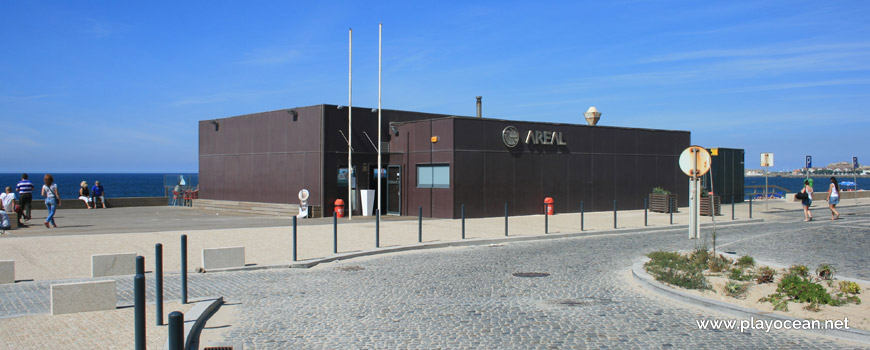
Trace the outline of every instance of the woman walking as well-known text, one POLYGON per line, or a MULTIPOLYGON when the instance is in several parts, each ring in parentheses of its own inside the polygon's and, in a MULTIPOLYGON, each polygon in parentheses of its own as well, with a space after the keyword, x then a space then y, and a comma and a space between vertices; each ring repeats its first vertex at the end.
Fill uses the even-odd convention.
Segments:
POLYGON ((839 218, 840 214, 834 207, 839 203, 839 185, 837 181, 836 177, 831 177, 831 183, 829 187, 827 198, 830 210, 832 215, 831 220, 835 220, 839 218))
POLYGON ((86 181, 82 181, 80 185, 80 189, 79 191, 80 197, 78 198, 86 203, 87 209, 93 209, 90 204, 92 200, 88 186, 88 184, 86 181))
POLYGON ((57 185, 54 182, 52 174, 46 174, 44 178, 44 184, 41 193, 44 198, 45 196, 45 204, 48 211, 48 215, 44 224, 48 229, 50 224, 56 228, 57 226, 55 222, 54 217, 56 210, 60 205, 60 199, 58 193, 57 185))
POLYGON ((804 180, 804 187, 801 192, 806 193, 808 198, 802 199, 802 204, 805 216, 805 221, 812 221, 812 216, 809 208, 812 202, 812 197, 813 189, 809 184, 809 180, 804 180))

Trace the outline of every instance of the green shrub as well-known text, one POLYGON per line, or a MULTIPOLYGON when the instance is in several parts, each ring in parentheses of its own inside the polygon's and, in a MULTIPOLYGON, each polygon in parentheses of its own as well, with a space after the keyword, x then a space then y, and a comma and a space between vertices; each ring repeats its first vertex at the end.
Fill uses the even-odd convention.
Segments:
POLYGON ((759 299, 759 302, 769 302, 774 306, 774 310, 783 311, 788 311, 788 301, 786 297, 781 293, 775 293, 767 296, 768 297, 763 297, 759 299))
POLYGON ((796 275, 802 277, 808 277, 809 273, 809 272, 808 268, 804 265, 794 265, 788 268, 786 275, 796 275))
POLYGON ((729 279, 739 281, 749 281, 753 279, 754 277, 752 274, 746 271, 742 268, 737 267, 730 270, 729 279))
POLYGON ((691 254, 689 258, 692 262, 695 265, 702 269, 707 268, 710 255, 709 251, 705 248, 696 248, 691 254))
POLYGON ((737 260, 736 264, 744 268, 754 266, 755 264, 754 258, 750 256, 746 255, 747 256, 742 256, 737 260))
POLYGON ((822 285, 812 282, 806 277, 801 277, 795 274, 791 274, 784 277, 778 285, 777 291, 794 300, 810 303, 828 304, 832 304, 832 298, 822 285))
POLYGON ((727 270, 732 263, 730 259, 726 258, 720 254, 719 256, 713 256, 708 259, 708 268, 710 272, 722 272, 727 270))
POLYGON ((661 187, 656 187, 652 189, 652 193, 658 195, 667 195, 671 194, 671 192, 661 187))
POLYGON ((659 251, 646 255, 651 259, 644 266, 647 272, 651 274, 656 280, 662 282, 688 289, 709 289, 709 285, 703 274, 703 269, 695 264, 687 257, 683 256, 676 252, 667 252, 659 251))
POLYGON ((840 281, 839 284, 839 290, 844 293, 851 294, 859 294, 861 289, 859 285, 857 283, 849 281, 840 281))
POLYGON ((739 283, 732 281, 728 281, 723 288, 726 295, 737 298, 738 298, 744 295, 748 289, 748 284, 739 283))

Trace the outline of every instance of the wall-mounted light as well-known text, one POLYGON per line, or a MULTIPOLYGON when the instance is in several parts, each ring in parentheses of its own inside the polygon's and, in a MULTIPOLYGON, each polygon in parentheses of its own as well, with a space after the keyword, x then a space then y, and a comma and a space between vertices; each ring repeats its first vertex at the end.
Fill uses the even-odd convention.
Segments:
POLYGON ((397 127, 395 126, 396 125, 390 124, 390 130, 394 135, 395 136, 399 136, 399 131, 397 127))
POLYGON ((433 143, 437 143, 439 141, 439 137, 437 136, 433 136, 430 138, 430 142, 433 143))
POLYGON ((377 113, 378 111, 378 109, 376 108, 372 108, 371 111, 373 113, 377 113))
POLYGON ((338 109, 340 110, 344 108, 343 107, 342 105, 338 105, 337 108, 338 109))
POLYGON ((217 120, 210 120, 209 123, 213 125, 214 125, 215 131, 219 131, 219 122, 218 124, 217 120))
POLYGON ((288 113, 292 115, 292 117, 293 121, 297 121, 298 117, 298 113, 295 109, 292 109, 288 110, 288 113))

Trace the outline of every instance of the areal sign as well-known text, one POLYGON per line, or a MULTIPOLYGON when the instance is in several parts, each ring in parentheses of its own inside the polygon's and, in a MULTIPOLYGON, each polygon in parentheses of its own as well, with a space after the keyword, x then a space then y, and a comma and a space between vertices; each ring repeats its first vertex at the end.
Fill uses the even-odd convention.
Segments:
MULTIPOLYGON (((530 145, 555 145, 559 146, 566 145, 568 143, 564 140, 562 132, 543 130, 530 130, 525 133, 524 142, 530 145)), ((513 126, 508 126, 503 129, 502 136, 503 141, 506 146, 511 148, 517 146, 521 140, 521 135, 519 130, 513 126)))

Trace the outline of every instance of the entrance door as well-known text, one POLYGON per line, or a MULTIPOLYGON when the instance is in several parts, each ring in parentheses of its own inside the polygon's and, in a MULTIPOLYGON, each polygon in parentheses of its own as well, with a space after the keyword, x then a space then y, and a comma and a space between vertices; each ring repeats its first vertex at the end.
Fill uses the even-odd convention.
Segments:
POLYGON ((401 215, 401 184, 401 166, 397 165, 391 165, 387 167, 387 214, 394 215, 401 215))

